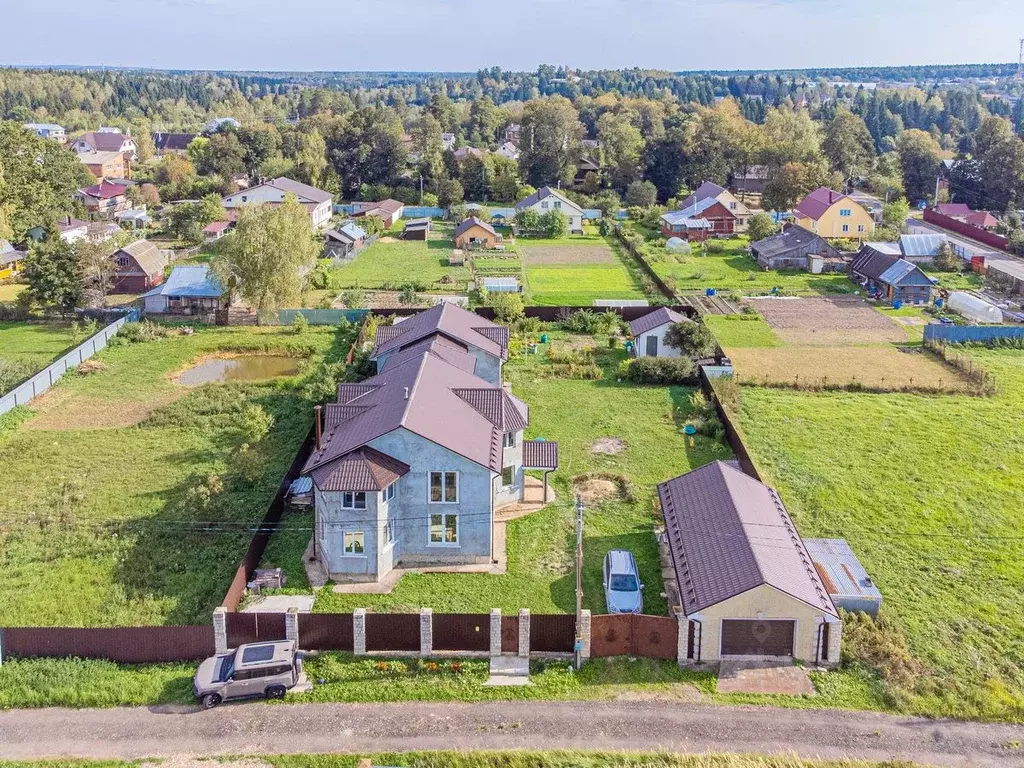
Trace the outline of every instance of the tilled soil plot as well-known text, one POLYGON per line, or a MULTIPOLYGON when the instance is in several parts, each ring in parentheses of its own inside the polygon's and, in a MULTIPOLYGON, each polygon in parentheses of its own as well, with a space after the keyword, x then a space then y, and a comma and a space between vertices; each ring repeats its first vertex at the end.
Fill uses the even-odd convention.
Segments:
POLYGON ((816 298, 755 299, 748 300, 765 318, 771 327, 784 341, 794 344, 816 344, 831 345, 895 342, 905 342, 907 338, 905 331, 890 319, 876 311, 861 299, 853 297, 822 297, 816 298))

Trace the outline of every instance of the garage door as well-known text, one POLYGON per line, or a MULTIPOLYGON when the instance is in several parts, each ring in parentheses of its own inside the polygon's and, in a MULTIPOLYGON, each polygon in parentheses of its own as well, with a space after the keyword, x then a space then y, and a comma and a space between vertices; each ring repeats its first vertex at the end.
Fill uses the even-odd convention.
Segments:
POLYGON ((795 622, 791 620, 722 620, 722 655, 789 656, 793 653, 795 622))

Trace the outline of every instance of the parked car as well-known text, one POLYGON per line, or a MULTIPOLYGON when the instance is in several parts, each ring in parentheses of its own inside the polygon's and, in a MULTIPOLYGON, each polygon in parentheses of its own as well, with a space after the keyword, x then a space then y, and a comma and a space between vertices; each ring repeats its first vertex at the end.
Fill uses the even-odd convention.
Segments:
POLYGON ((611 550, 606 555, 603 568, 603 584, 605 591, 607 609, 609 613, 642 613, 643 607, 642 589, 644 585, 640 583, 638 570, 633 554, 627 550, 611 550))
POLYGON ((194 679, 193 692, 205 708, 210 709, 227 700, 252 697, 283 698, 288 690, 297 684, 302 671, 301 664, 294 641, 263 642, 240 645, 237 649, 206 659, 199 667, 194 679))

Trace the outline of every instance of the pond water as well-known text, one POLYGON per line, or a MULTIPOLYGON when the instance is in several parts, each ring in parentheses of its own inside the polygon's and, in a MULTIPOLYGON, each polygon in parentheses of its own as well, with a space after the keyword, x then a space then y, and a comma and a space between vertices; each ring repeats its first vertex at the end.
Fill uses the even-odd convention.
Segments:
POLYGON ((297 374, 299 367, 300 359, 279 355, 248 355, 230 358, 215 358, 207 360, 184 371, 178 378, 180 385, 195 386, 208 383, 218 383, 234 381, 256 381, 297 374))

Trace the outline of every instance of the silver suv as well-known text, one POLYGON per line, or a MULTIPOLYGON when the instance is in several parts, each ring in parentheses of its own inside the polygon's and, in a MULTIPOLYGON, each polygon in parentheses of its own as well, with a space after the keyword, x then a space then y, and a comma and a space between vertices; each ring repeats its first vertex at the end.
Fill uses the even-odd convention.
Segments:
POLYGON ((206 709, 215 707, 225 700, 260 696, 273 699, 284 698, 288 689, 296 685, 302 672, 294 641, 288 641, 263 642, 240 645, 236 650, 209 658, 200 665, 194 678, 193 693, 206 709))
POLYGON ((642 584, 639 579, 639 573, 634 557, 629 550, 611 550, 606 555, 603 568, 603 585, 605 592, 608 613, 643 613, 642 584))

